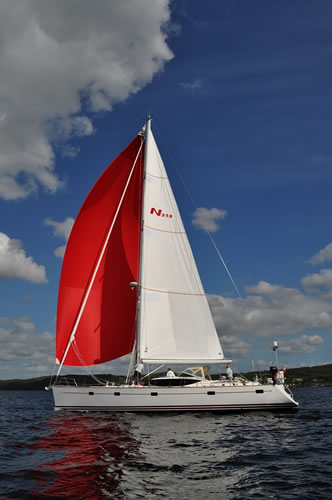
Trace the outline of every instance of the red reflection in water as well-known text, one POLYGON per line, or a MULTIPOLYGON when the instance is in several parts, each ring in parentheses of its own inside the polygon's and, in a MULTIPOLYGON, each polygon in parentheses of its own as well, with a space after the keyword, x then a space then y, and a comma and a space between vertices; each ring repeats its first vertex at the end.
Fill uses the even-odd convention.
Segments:
POLYGON ((82 416, 52 417, 52 421, 47 423, 52 433, 32 448, 49 451, 50 460, 41 464, 40 469, 35 471, 35 479, 40 487, 28 494, 33 496, 52 497, 85 498, 97 499, 105 496, 104 488, 109 493, 121 495, 120 485, 124 466, 136 462, 139 451, 139 444, 130 433, 130 423, 124 421, 117 423, 114 416, 110 421, 105 416, 97 415, 92 416, 86 415, 82 416), (60 459, 55 457, 62 453, 64 454, 60 459))

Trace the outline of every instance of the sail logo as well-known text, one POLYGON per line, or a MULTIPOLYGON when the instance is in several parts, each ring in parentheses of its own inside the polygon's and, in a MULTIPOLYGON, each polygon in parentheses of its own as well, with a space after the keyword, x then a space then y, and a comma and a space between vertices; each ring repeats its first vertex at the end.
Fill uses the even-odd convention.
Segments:
POLYGON ((158 216, 158 217, 167 218, 171 218, 174 216, 171 214, 169 214, 162 211, 162 209, 158 209, 158 210, 154 208, 151 208, 150 213, 151 214, 153 215, 154 214, 158 216))

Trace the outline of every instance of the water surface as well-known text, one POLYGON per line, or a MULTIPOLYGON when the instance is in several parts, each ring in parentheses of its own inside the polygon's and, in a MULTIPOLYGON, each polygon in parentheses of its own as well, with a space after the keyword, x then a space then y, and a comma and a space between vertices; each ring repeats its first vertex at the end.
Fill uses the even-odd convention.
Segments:
POLYGON ((300 402, 301 410, 295 414, 260 412, 227 415, 214 413, 148 414, 67 413, 53 411, 52 393, 42 392, 0 391, 0 491, 3 498, 34 498, 117 499, 154 498, 201 499, 205 498, 238 499, 332 499, 332 388, 302 388, 294 391, 295 398, 300 402))

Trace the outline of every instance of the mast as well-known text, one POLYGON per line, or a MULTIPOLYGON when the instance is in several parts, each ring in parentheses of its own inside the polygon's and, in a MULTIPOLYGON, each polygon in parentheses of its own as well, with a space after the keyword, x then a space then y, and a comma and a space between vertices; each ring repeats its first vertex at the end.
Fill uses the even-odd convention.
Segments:
POLYGON ((142 194, 142 203, 141 212, 142 216, 141 223, 141 240, 140 249, 139 268, 138 291, 137 318, 136 343, 136 362, 140 362, 141 358, 140 347, 141 318, 141 304, 142 282, 142 263, 143 257, 144 235, 144 219, 145 189, 146 174, 147 170, 149 152, 149 140, 151 129, 151 117, 149 114, 145 127, 145 137, 144 160, 143 185, 142 194))

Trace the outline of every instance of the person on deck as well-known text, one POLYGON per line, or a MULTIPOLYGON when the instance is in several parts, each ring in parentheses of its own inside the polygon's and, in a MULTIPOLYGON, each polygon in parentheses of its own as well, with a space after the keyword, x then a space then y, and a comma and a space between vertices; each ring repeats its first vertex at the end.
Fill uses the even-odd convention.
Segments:
POLYGON ((174 377, 176 376, 174 372, 173 372, 171 368, 168 368, 168 370, 166 376, 169 377, 174 377))
POLYGON ((226 371, 227 379, 232 382, 233 380, 233 372, 228 363, 226 366, 226 371))
POLYGON ((272 379, 273 385, 276 385, 278 376, 278 368, 274 366, 272 366, 271 368, 270 366, 270 371, 272 379))
POLYGON ((133 376, 135 384, 137 384, 140 382, 144 367, 143 363, 140 362, 136 364, 135 367, 134 375, 133 376))

